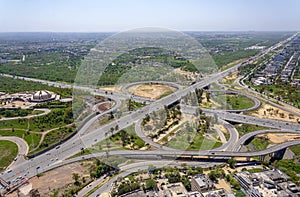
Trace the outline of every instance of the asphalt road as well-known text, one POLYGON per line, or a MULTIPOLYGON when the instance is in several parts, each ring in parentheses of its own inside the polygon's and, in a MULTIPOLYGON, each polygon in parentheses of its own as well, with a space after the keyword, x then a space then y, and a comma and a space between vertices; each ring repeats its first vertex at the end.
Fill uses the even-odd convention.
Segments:
POLYGON ((291 133, 300 134, 300 131, 290 130, 259 130, 257 131, 256 131, 249 133, 246 134, 241 137, 236 144, 233 150, 235 151, 239 151, 242 145, 244 145, 248 139, 255 137, 257 135, 269 133, 291 133))
MULTIPOLYGON (((67 161, 63 161, 68 157, 78 152, 83 148, 89 147, 98 142, 110 136, 112 133, 108 131, 118 125, 119 127, 118 131, 129 126, 143 118, 148 114, 163 108, 173 103, 198 88, 203 88, 227 75, 231 72, 236 70, 242 64, 237 64, 231 68, 216 74, 210 76, 197 83, 169 95, 142 108, 137 111, 125 116, 98 128, 86 134, 84 134, 87 128, 93 124, 96 119, 93 119, 87 122, 87 124, 83 126, 77 135, 67 142, 52 150, 31 160, 22 163, 22 164, 12 167, 12 172, 6 172, 0 176, 2 178, 6 180, 13 180, 19 176, 31 177, 53 168, 57 165, 67 161)), ((248 152, 235 152, 226 150, 220 151, 209 150, 205 151, 188 151, 168 150, 146 151, 113 151, 108 154, 113 155, 119 155, 132 158, 130 157, 141 159, 147 158, 154 159, 160 159, 164 156, 176 157, 183 154, 190 156, 229 157, 247 157, 261 155, 265 155, 285 148, 289 146, 300 144, 300 141, 293 141, 274 146, 268 149, 262 151, 250 153, 248 152)), ((285 122, 259 118, 215 110, 216 111, 209 111, 216 114, 223 119, 231 121, 268 126, 274 128, 299 129, 299 125, 285 122)), ((131 98, 126 95, 115 93, 106 93, 106 92, 87 87, 72 86, 67 84, 61 84, 54 82, 48 82, 43 80, 39 80, 20 77, 24 79, 61 87, 78 89, 108 97, 118 103, 122 97, 126 99, 131 98)), ((107 153, 98 153, 90 156, 90 157, 99 156, 103 156, 107 153)), ((262 56, 262 54, 249 59, 248 61, 252 61, 262 56)), ((268 49, 262 53, 267 53, 272 49, 268 49)), ((239 137, 233 136, 234 142, 239 137)), ((87 159, 85 155, 84 158, 79 158, 79 160, 87 159)), ((280 46, 280 43, 274 47, 280 46)), ((98 115, 98 117, 104 114, 105 113, 98 115)))

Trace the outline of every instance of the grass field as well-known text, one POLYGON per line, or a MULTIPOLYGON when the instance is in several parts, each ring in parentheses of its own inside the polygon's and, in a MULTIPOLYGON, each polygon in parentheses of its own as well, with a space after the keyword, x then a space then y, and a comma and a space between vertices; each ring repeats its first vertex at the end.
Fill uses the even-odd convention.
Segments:
POLYGON ((222 144, 220 141, 209 139, 199 132, 194 132, 190 134, 190 138, 187 131, 183 131, 177 136, 172 138, 167 144, 167 146, 175 149, 188 150, 206 150, 218 147, 222 145, 222 144))
POLYGON ((26 131, 25 130, 21 130, 15 129, 14 131, 10 130, 1 130, 0 128, 0 136, 16 136, 22 138, 28 143, 29 147, 29 151, 37 146, 39 143, 41 136, 40 134, 26 133, 26 131))
POLYGON ((300 154, 300 146, 291 146, 293 147, 289 147, 292 152, 297 156, 299 156, 300 154))
POLYGON ((261 138, 256 138, 252 140, 250 144, 252 144, 256 151, 259 151, 264 150, 268 147, 269 143, 268 140, 261 138))
POLYGON ((232 105, 232 109, 235 110, 246 109, 251 107, 255 105, 254 101, 249 98, 245 97, 247 96, 239 95, 228 95, 226 96, 227 102, 231 107, 232 105))
POLYGON ((245 124, 236 124, 238 125, 234 125, 237 130, 238 131, 240 136, 241 136, 248 133, 255 131, 267 129, 271 129, 270 128, 257 125, 245 124))
POLYGON ((10 120, 0 121, 0 129, 5 129, 9 128, 14 129, 25 129, 23 130, 27 129, 28 125, 28 121, 25 119, 17 119, 15 120, 10 120))
POLYGON ((18 148, 16 144, 12 142, 4 140, 0 140, 0 153, 1 151, 0 160, 0 171, 1 171, 7 167, 13 160, 17 155, 18 152, 18 148))

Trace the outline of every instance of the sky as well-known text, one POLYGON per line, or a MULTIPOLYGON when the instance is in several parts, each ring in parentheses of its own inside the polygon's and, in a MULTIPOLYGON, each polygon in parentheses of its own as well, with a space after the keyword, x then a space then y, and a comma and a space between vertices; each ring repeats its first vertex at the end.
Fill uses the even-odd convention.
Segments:
POLYGON ((116 32, 145 27, 158 27, 184 31, 300 31, 300 0, 0 0, 0 32, 116 32))

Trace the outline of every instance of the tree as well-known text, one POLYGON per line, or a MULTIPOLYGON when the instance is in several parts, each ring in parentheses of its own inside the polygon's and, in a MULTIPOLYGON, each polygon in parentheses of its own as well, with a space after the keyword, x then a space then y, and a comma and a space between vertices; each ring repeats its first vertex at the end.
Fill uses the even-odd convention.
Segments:
POLYGON ((207 91, 206 96, 207 102, 210 102, 210 93, 208 92, 207 91))
POLYGON ((156 168, 154 165, 149 165, 148 169, 149 173, 153 174, 155 172, 156 168))
POLYGON ((40 193, 39 193, 38 189, 32 189, 29 193, 30 197, 40 197, 40 193))
POLYGON ((156 184, 155 180, 151 179, 147 179, 146 182, 145 187, 144 185, 144 190, 156 189, 157 188, 157 184, 156 184))
POLYGON ((79 175, 80 174, 74 173, 73 172, 72 177, 74 181, 74 184, 78 186, 79 185, 80 185, 79 179, 79 175))
POLYGON ((85 150, 82 146, 81 150, 81 154, 82 156, 85 152, 85 150))
POLYGON ((231 168, 235 168, 236 162, 236 160, 232 158, 228 160, 228 163, 231 168))
POLYGON ((197 169, 195 170, 197 170, 199 174, 202 174, 203 172, 203 168, 199 166, 195 168, 197 169))

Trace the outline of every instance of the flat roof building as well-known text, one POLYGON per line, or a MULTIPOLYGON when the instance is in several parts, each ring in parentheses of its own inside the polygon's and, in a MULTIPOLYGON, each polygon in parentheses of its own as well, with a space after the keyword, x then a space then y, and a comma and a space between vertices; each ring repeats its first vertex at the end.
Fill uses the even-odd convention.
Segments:
POLYGON ((182 183, 180 182, 181 183, 176 183, 165 185, 163 186, 164 192, 164 197, 188 197, 188 193, 186 189, 182 183))

